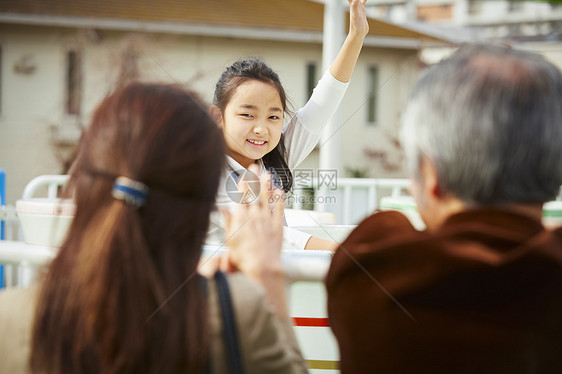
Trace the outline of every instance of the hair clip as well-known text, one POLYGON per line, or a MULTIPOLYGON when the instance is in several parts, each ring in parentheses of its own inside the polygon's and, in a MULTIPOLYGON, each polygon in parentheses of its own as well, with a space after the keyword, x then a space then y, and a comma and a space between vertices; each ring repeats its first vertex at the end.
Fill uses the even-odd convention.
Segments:
POLYGON ((144 183, 125 177, 121 176, 115 180, 112 192, 112 196, 117 199, 121 200, 130 205, 136 208, 142 207, 145 204, 149 189, 144 183))

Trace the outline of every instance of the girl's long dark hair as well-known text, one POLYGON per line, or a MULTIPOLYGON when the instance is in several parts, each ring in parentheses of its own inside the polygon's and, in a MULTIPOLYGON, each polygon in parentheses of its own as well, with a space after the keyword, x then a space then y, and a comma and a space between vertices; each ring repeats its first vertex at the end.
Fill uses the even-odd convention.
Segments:
POLYGON ((77 161, 69 182, 74 193, 77 210, 67 238, 47 272, 39 294, 32 336, 31 367, 34 372, 49 373, 178 373, 201 372, 207 359, 209 337, 206 302, 201 290, 196 270, 224 162, 224 142, 220 131, 193 95, 176 86, 134 83, 113 93, 101 103, 79 145, 77 161), (146 184, 150 189, 146 204, 138 209, 112 197, 111 190, 116 176, 125 176, 146 184))
MULTIPOLYGON (((220 109, 223 114, 225 109, 236 89, 241 84, 250 80, 257 80, 274 86, 278 91, 283 107, 283 111, 287 114, 287 95, 280 81, 278 74, 269 67, 266 63, 259 59, 253 59, 241 60, 236 62, 225 70, 217 82, 214 95, 214 104, 220 109)), ((286 152, 284 141, 284 135, 281 135, 281 139, 276 147, 262 158, 265 167, 275 173, 277 179, 281 184, 284 191, 287 192, 292 188, 293 180, 292 173, 289 168, 287 163, 286 152)))

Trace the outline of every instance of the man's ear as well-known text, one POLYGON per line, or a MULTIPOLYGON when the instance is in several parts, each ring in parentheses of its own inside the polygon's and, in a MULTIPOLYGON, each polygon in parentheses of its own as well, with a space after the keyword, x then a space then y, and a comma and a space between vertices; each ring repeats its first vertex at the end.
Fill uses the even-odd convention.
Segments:
POLYGON ((421 170, 423 178, 424 190, 431 195, 432 198, 443 198, 443 193, 442 189, 440 185, 436 167, 434 163, 426 157, 423 157, 421 161, 421 170))
POLYGON ((209 108, 209 112, 212 118, 214 119, 218 126, 222 128, 223 126, 223 118, 222 113, 219 107, 215 105, 213 105, 209 108))

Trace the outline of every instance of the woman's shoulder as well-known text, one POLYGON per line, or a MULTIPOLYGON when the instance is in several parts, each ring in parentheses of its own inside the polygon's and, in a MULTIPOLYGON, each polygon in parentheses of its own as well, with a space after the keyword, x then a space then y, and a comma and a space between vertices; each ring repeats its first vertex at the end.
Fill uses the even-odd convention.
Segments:
MULTIPOLYGON (((242 358, 246 368, 254 366, 251 349, 256 336, 260 334, 255 331, 256 326, 252 324, 252 319, 255 319, 257 315, 263 314, 264 306, 262 293, 257 286, 241 273, 234 273, 232 274, 227 274, 227 281, 230 293, 230 297, 232 304, 232 312, 234 316, 242 358)), ((224 359, 227 355, 225 351, 224 338, 225 331, 223 318, 221 312, 221 307, 222 303, 219 299, 217 288, 216 279, 210 278, 207 283, 209 307, 209 315, 211 330, 211 353, 213 365, 213 373, 226 372, 228 368, 224 359)))
POLYGON ((244 274, 240 272, 236 272, 232 273, 228 273, 227 276, 228 282, 231 287, 255 296, 259 295, 263 295, 263 289, 256 283, 244 274))
POLYGON ((22 373, 27 372, 27 366, 33 321, 32 320, 38 288, 38 286, 22 289, 7 289, 0 292, 0 373, 22 373))
MULTIPOLYGON (((292 332, 292 328, 288 319, 281 320, 276 317, 274 309, 267 301, 264 290, 255 282, 241 273, 233 273, 227 275, 238 334, 243 363, 246 371, 252 374, 306 372, 306 366, 292 332)), ((209 284, 211 304, 210 308, 213 330, 213 346, 212 353, 215 365, 215 372, 226 372, 226 367, 222 364, 224 355, 223 344, 219 344, 222 339, 222 322, 219 316, 216 291, 210 291, 216 287, 214 280, 209 284)))
POLYGON ((9 331, 17 331, 26 330, 30 328, 34 309, 36 304, 37 286, 32 286, 34 287, 18 289, 20 288, 6 289, 0 292, 0 336, 10 336, 9 331))
MULTIPOLYGON (((265 307, 265 294, 262 288, 241 272, 227 273, 226 275, 233 307, 235 314, 239 311, 241 315, 247 316, 250 311, 257 308, 260 309, 265 307)), ((210 295, 212 299, 217 298, 216 289, 216 279, 210 279, 209 282, 210 295)))
POLYGON ((5 322, 5 319, 12 315, 17 315, 21 316, 21 313, 32 310, 35 304, 35 300, 38 290, 36 286, 25 288, 9 288, 0 291, 0 318, 1 316, 0 323, 5 322))

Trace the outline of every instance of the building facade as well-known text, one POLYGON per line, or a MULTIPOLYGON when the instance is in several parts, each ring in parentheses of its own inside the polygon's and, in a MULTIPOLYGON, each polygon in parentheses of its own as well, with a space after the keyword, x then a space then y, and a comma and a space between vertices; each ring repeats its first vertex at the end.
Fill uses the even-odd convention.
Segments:
MULTIPOLYGON (((289 0, 284 2, 231 0, 227 3, 233 8, 218 7, 215 1, 197 3, 185 2, 188 8, 175 9, 172 1, 161 1, 157 13, 149 1, 102 2, 59 0, 60 7, 47 7, 40 0, 20 0, 0 2, 0 167, 7 172, 8 204, 20 197, 24 186, 37 175, 64 173, 70 165, 74 148, 96 105, 106 94, 121 84, 134 79, 163 82, 175 82, 189 86, 210 103, 216 81, 226 66, 238 59, 253 56, 264 58, 279 74, 295 110, 305 103, 322 72, 322 5, 304 0, 289 0), (269 6, 284 12, 282 17, 274 19, 263 16, 269 6)), ((371 30, 341 109, 342 158, 340 175, 361 175, 374 177, 401 176, 401 155, 396 140, 401 107, 421 68, 419 52, 424 45, 445 43, 442 39, 376 20, 370 20, 371 30)), ((317 150, 303 163, 302 168, 318 168, 317 150)))
POLYGON ((526 39, 560 40, 562 36, 562 4, 558 1, 550 1, 490 0, 374 0, 369 2, 369 14, 375 17, 379 17, 401 24, 420 22, 438 26, 451 27, 461 27, 476 31, 479 39, 495 39, 499 38, 526 39))

